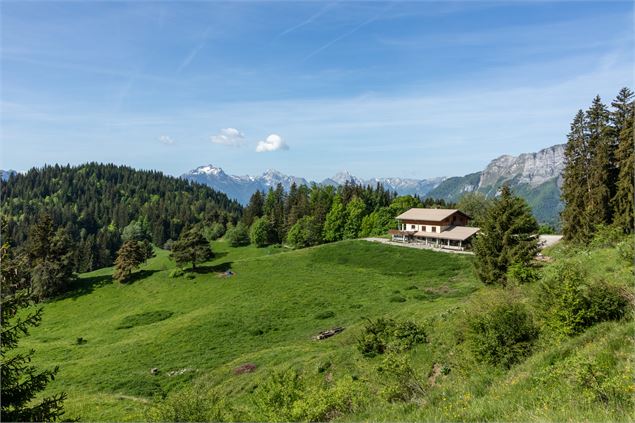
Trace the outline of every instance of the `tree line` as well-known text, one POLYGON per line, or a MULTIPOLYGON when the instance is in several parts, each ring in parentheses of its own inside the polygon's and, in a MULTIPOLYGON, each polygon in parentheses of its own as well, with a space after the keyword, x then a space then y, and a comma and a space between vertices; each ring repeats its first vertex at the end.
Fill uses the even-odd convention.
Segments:
POLYGON ((231 200, 224 194, 205 186, 165 175, 160 172, 135 170, 129 167, 106 164, 90 163, 82 166, 48 166, 32 169, 24 174, 16 174, 0 184, 2 203, 0 210, 6 223, 2 236, 17 247, 26 247, 31 230, 45 214, 49 217, 60 242, 69 244, 70 252, 69 260, 74 272, 84 272, 113 265, 116 253, 126 238, 125 233, 141 229, 147 233, 147 241, 161 247, 169 240, 177 240, 185 227, 204 222, 236 223, 242 214, 242 207, 235 200, 231 200))
POLYGON ((561 215, 564 238, 577 244, 589 242, 599 227, 612 225, 624 233, 632 233, 635 225, 634 214, 635 202, 634 177, 635 149, 633 137, 634 103, 634 93, 628 88, 622 88, 609 109, 597 95, 587 111, 579 110, 572 121, 565 152, 565 168, 563 174, 562 198, 566 205, 561 215))

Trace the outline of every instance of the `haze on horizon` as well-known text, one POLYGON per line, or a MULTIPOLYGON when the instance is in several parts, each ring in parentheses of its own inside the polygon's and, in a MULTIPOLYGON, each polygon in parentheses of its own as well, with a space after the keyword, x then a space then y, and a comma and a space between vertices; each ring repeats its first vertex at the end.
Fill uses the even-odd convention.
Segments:
POLYGON ((535 151, 564 141, 575 110, 586 107, 597 93, 609 104, 622 86, 633 86, 633 3, 629 1, 601 2, 351 2, 143 2, 121 1, 91 2, 3 2, 1 18, 1 141, 0 168, 22 170, 49 163, 111 162, 178 175, 209 162, 230 173, 258 175, 268 168, 318 181, 345 168, 359 178, 384 177, 420 178, 461 175, 480 170, 495 156, 535 151))

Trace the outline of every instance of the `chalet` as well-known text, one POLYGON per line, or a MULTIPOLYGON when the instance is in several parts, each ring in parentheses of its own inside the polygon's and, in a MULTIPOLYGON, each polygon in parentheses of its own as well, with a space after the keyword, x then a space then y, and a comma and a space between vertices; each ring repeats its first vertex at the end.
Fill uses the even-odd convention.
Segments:
POLYGON ((441 248, 464 250, 470 246, 471 238, 478 232, 479 228, 466 226, 470 217, 461 211, 454 209, 441 209, 413 208, 396 217, 398 224, 398 229, 389 231, 393 241, 420 243, 441 248))

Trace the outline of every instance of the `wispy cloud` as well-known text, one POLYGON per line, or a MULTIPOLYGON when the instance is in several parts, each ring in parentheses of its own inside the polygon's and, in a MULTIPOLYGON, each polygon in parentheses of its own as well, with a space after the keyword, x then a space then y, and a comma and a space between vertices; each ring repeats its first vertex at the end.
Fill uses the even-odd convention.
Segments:
POLYGON ((174 145, 175 143, 175 142, 170 136, 166 135, 161 135, 159 138, 159 140, 162 144, 167 145, 174 145))
POLYGON ((215 144, 239 147, 245 144, 245 138, 242 132, 235 128, 222 128, 218 134, 211 136, 211 141, 215 144))
POLYGON ((208 38, 212 30, 212 26, 208 26, 200 38, 200 40, 197 45, 193 48, 180 64, 177 69, 177 73, 179 73, 188 67, 196 57, 199 53, 206 45, 208 41, 208 38))
POLYGON ((256 147, 256 152, 269 152, 281 150, 288 150, 289 148, 283 139, 277 134, 270 134, 265 140, 259 141, 256 147))
POLYGON ((335 1, 334 3, 330 3, 326 5, 317 12, 305 20, 295 25, 290 27, 278 34, 275 38, 283 37, 284 36, 304 26, 309 24, 318 18, 323 15, 337 4, 335 1))
POLYGON ((362 28, 368 25, 382 17, 383 15, 393 7, 395 3, 391 2, 381 10, 375 15, 359 24, 348 31, 333 39, 320 47, 316 49, 306 56, 303 60, 305 61, 313 57, 323 51, 327 49, 341 40, 353 34, 362 28))

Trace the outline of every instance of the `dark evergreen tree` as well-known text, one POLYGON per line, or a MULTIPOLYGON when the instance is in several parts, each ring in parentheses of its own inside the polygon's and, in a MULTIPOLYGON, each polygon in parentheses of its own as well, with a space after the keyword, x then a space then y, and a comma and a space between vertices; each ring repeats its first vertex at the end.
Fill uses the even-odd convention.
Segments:
POLYGON ((281 184, 277 184, 276 189, 270 189, 264 204, 264 214, 272 225, 274 237, 272 241, 274 243, 281 243, 284 239, 286 234, 285 227, 284 209, 285 201, 285 195, 283 186, 281 184))
POLYGON ((623 88, 612 105, 614 109, 611 116, 613 136, 617 143, 615 158, 617 171, 617 178, 614 196, 612 200, 613 216, 614 223, 626 233, 633 233, 635 225, 634 211, 635 207, 635 148, 633 128, 635 117, 635 104, 633 100, 634 94, 629 88, 623 88))
POLYGON ((132 240, 125 241, 121 248, 118 250, 115 262, 115 270, 113 276, 118 281, 123 282, 127 280, 131 275, 132 272, 154 255, 152 248, 148 241, 139 241, 130 239, 132 240))
POLYGON ((20 288, 30 284, 24 280, 29 276, 24 270, 24 263, 12 256, 9 245, 6 243, 0 247, 0 260, 2 264, 0 271, 0 288, 2 295, 0 302, 1 317, 0 382, 1 387, 0 420, 9 422, 28 421, 47 422, 61 420, 64 413, 63 404, 67 394, 61 393, 35 400, 59 371, 57 367, 52 370, 39 370, 30 363, 34 350, 15 352, 20 337, 28 334, 29 328, 39 325, 42 317, 42 309, 29 309, 32 303, 28 290, 20 288))
POLYGON ((611 188, 615 185, 614 174, 614 154, 609 125, 609 113, 606 107, 601 101, 600 96, 595 96, 592 105, 586 114, 586 122, 588 141, 589 158, 588 195, 586 214, 591 226, 610 224, 612 220, 610 202, 612 197, 611 188))
POLYGON ((200 231, 196 228, 191 228, 190 230, 184 231, 179 239, 173 244, 170 256, 177 264, 182 267, 188 263, 192 263, 192 268, 195 269, 197 263, 201 263, 209 260, 214 257, 210 244, 200 231))
POLYGON ((258 218, 263 216, 264 212, 264 196, 261 191, 257 190, 251 197, 248 205, 244 210, 242 220, 249 228, 254 221, 258 218))
POLYGON ((475 255, 475 265, 477 274, 482 281, 487 284, 499 284, 504 286, 508 283, 506 275, 509 267, 515 264, 527 265, 538 251, 538 225, 529 207, 522 198, 514 196, 506 184, 501 190, 500 196, 494 200, 485 220, 481 231, 473 242, 473 248, 475 255))

